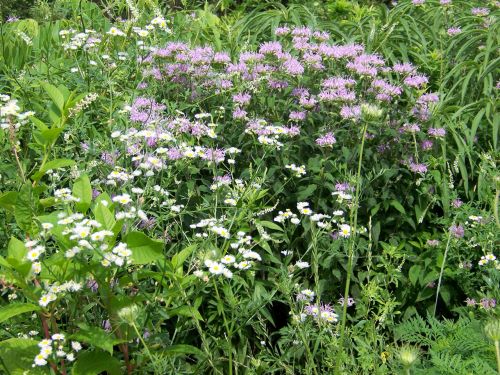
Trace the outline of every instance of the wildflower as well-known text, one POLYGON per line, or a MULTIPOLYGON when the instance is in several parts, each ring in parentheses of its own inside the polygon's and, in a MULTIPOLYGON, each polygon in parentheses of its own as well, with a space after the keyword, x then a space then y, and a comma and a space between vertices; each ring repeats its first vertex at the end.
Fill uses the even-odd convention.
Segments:
POLYGON ((321 147, 330 147, 337 142, 332 132, 330 132, 316 139, 316 144, 321 147))
POLYGON ((297 296, 297 300, 300 301, 311 301, 313 300, 315 296, 315 292, 309 289, 303 289, 297 296))
POLYGON ((310 266, 308 262, 303 261, 299 261, 295 263, 295 266, 301 269, 309 268, 310 266))
POLYGON ((447 33, 449 36, 453 36, 461 33, 462 31, 460 27, 452 27, 447 29, 447 33))
POLYGON ((350 225, 346 224, 341 224, 339 227, 339 232, 340 236, 346 238, 350 237, 351 233, 351 229, 350 225))
POLYGON ((61 341, 65 339, 65 336, 62 334, 53 334, 51 338, 53 339, 51 340, 57 341, 61 341))
POLYGON ((42 354, 38 354, 35 358, 33 367, 38 366, 45 366, 47 364, 46 357, 42 354))
POLYGON ((218 275, 223 273, 225 268, 224 265, 221 264, 213 261, 209 268, 209 272, 213 274, 218 275))
POLYGON ((451 235, 452 235, 456 238, 460 238, 464 237, 464 227, 461 225, 453 225, 449 228, 451 235))
MULTIPOLYGON (((354 298, 350 297, 348 297, 347 302, 347 306, 350 307, 354 305, 355 303, 355 302, 354 298)), ((338 301, 338 303, 342 306, 344 306, 345 301, 344 297, 341 297, 338 301)))
POLYGON ((108 34, 114 36, 125 36, 125 33, 119 29, 113 26, 113 27, 110 28, 106 34, 108 34))
POLYGON ((488 8, 481 8, 477 7, 471 9, 471 13, 472 15, 481 17, 489 15, 489 11, 490 12, 488 8))
POLYGON ((221 263, 226 264, 231 264, 235 262, 235 257, 231 255, 227 255, 225 256, 221 259, 221 263))

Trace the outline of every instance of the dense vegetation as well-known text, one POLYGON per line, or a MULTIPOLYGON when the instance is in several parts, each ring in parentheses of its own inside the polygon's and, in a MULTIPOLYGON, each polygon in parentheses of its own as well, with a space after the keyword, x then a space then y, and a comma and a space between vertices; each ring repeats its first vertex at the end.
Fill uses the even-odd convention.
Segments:
POLYGON ((248 1, 62 0, 12 3, 0 1, 0 225, 0 368, 7 374, 500 374, 499 253, 498 99, 500 58, 499 1, 403 0, 396 3, 333 1, 248 1))

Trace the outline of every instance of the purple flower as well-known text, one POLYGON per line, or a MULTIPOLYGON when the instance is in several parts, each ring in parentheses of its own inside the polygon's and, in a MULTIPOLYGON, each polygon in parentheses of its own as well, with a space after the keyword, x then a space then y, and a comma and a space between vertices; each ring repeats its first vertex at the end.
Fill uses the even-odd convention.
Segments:
POLYGON ((419 88, 428 83, 428 79, 426 76, 422 75, 413 75, 406 78, 405 77, 404 83, 408 86, 412 87, 419 88))
POLYGON ((433 147, 433 141, 431 140, 425 140, 421 142, 421 146, 422 150, 427 151, 432 149, 433 147))
POLYGON ((463 202, 459 199, 458 198, 452 201, 452 207, 454 208, 458 208, 462 206, 463 204, 463 202))
POLYGON ((427 167, 425 164, 421 163, 415 163, 411 162, 409 165, 410 170, 413 172, 418 173, 422 173, 422 174, 427 172, 427 167))
POLYGON ((412 73, 416 70, 415 68, 412 64, 408 63, 398 63, 400 64, 396 64, 392 67, 393 71, 398 72, 396 73, 407 74, 412 73))
POLYGON ((330 132, 316 139, 316 144, 317 144, 321 147, 327 147, 331 146, 336 143, 336 140, 333 133, 330 132))
POLYGON ((101 193, 102 192, 97 191, 99 190, 93 189, 92 190, 92 199, 94 199, 98 197, 101 193))
POLYGON ((240 93, 233 95, 232 100, 233 98, 233 102, 243 105, 249 104, 251 99, 251 95, 247 93, 240 93))
POLYGON ((234 119, 242 119, 246 118, 247 114, 248 113, 244 110, 238 107, 236 107, 233 112, 232 115, 234 119))
POLYGON ((289 119, 293 121, 301 121, 305 120, 306 116, 306 112, 304 111, 291 111, 289 115, 289 119))
POLYGON ((94 293, 98 291, 99 286, 96 280, 89 279, 87 282, 87 287, 94 293))
POLYGON ((475 16, 487 16, 489 13, 490 12, 488 8, 482 8, 476 7, 478 8, 472 8, 471 10, 471 14, 475 16))
POLYGON ((452 27, 447 29, 447 33, 449 36, 453 36, 458 34, 462 31, 460 27, 452 27))
POLYGON ((303 74, 304 70, 304 68, 300 63, 299 61, 293 58, 289 58, 291 59, 287 59, 283 64, 283 67, 288 74, 295 76, 303 74))
POLYGON ((440 241, 438 240, 427 240, 427 243, 426 241, 427 246, 432 247, 437 247, 440 243, 440 241))
POLYGON ((451 4, 451 0, 440 0, 440 5, 447 5, 451 4))
MULTIPOLYGON (((348 297, 347 302, 347 306, 350 307, 354 305, 355 303, 355 302, 354 298, 350 297, 348 297)), ((338 301, 338 303, 342 306, 344 306, 344 301, 345 301, 344 297, 341 297, 338 301)))
POLYGON ((474 299, 468 298, 467 297, 465 301, 467 306, 469 307, 477 305, 476 304, 476 300, 474 299))
POLYGON ((451 235, 452 235, 456 238, 460 238, 464 237, 464 227, 461 225, 453 225, 449 228, 451 235))
POLYGON ((275 35, 277 36, 281 36, 286 35, 290 33, 290 28, 285 26, 286 27, 279 27, 275 29, 275 35))
POLYGON ((480 301, 481 306, 485 309, 488 309, 496 307, 496 299, 482 298, 480 301))
POLYGON ((349 183, 345 182, 339 182, 335 184, 335 190, 340 192, 353 191, 354 189, 349 183))
POLYGON ((437 138, 444 137, 446 134, 446 130, 443 128, 429 128, 427 132, 429 136, 435 137, 437 138))
POLYGON ((425 2, 425 0, 412 0, 413 5, 423 5, 425 2))
POLYGON ((110 321, 109 319, 102 321, 102 327, 105 331, 110 332, 112 330, 112 326, 110 321))
POLYGON ((361 116, 361 107, 359 106, 351 106, 345 105, 341 107, 340 116, 345 119, 351 119, 355 120, 360 118, 361 116))

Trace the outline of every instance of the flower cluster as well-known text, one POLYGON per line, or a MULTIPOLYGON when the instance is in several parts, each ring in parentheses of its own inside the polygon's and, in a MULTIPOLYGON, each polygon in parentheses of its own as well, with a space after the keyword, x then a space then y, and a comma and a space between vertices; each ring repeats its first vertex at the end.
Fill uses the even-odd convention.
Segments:
POLYGON ((19 129, 23 125, 27 123, 30 117, 34 115, 34 112, 30 111, 26 112, 22 112, 17 100, 12 98, 8 95, 0 94, 0 128, 5 130, 10 128, 15 129, 19 129))
POLYGON ((37 346, 41 349, 39 353, 34 359, 33 367, 40 366, 45 366, 51 361, 55 362, 64 359, 72 363, 75 359, 75 353, 81 350, 82 348, 81 344, 76 341, 71 341, 70 346, 71 347, 70 351, 64 349, 67 344, 64 334, 57 333, 52 335, 50 339, 45 339, 39 342, 37 346))
POLYGON ((46 289, 45 293, 40 297, 39 302, 40 307, 46 307, 50 303, 54 301, 58 298, 58 295, 63 294, 69 292, 76 292, 82 289, 82 285, 81 284, 73 281, 69 281, 62 284, 56 283, 49 285, 46 289))

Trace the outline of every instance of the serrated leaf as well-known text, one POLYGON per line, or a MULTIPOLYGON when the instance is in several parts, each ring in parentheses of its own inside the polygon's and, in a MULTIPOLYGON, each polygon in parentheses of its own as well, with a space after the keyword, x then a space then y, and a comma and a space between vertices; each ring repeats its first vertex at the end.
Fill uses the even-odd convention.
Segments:
POLYGON ((121 362, 107 353, 102 351, 94 351, 80 354, 72 369, 72 375, 98 375, 105 371, 106 371, 108 375, 120 375, 124 373, 121 368, 121 362))
POLYGON ((88 176, 85 174, 78 178, 73 185, 73 189, 72 190, 73 196, 79 199, 79 201, 75 203, 76 210, 80 212, 85 214, 90 207, 92 200, 92 189, 90 181, 88 176))
POLYGON ((163 247, 164 245, 162 241, 154 240, 150 238, 141 232, 132 232, 127 235, 126 240, 127 245, 132 252, 132 259, 135 264, 147 264, 163 258, 163 247))
POLYGON ((42 178, 45 173, 49 170, 51 170, 59 168, 72 166, 76 164, 74 160, 68 159, 56 159, 46 163, 39 171, 32 176, 33 181, 37 181, 42 178))
POLYGON ((123 342, 123 340, 115 339, 111 334, 104 330, 98 327, 90 327, 84 324, 79 324, 80 331, 70 336, 75 339, 92 345, 96 347, 104 350, 110 354, 114 353, 113 352, 113 346, 123 342))
POLYGON ((33 197, 33 191, 32 187, 30 183, 25 183, 21 188, 19 192, 16 197, 16 201, 14 209, 14 216, 19 228, 26 232, 30 232, 32 227, 32 223, 34 215, 33 206, 34 206, 33 197))
POLYGON ((36 311, 40 310, 40 307, 29 303, 14 303, 0 308, 0 323, 15 316, 28 312, 36 311))
POLYGON ((38 354, 40 349, 37 344, 37 341, 29 339, 13 338, 0 342, 0 357, 7 373, 11 375, 22 375, 27 373, 32 374, 46 374, 45 369, 37 368, 32 368, 33 361, 34 357, 38 354))
POLYGON ((6 210, 10 211, 14 211, 15 206, 15 202, 17 198, 17 192, 13 191, 10 191, 0 194, 0 207, 4 208, 6 210))

